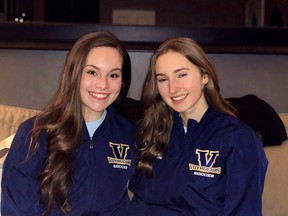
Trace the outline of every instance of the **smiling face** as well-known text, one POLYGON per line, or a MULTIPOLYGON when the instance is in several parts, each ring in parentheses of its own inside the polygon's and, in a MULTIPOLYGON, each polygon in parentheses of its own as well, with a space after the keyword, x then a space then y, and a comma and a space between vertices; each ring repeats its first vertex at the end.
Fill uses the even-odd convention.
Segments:
POLYGON ((188 118, 191 118, 199 122, 208 107, 206 100, 203 93, 203 89, 206 83, 207 84, 209 79, 207 75, 202 76, 198 67, 191 63, 186 57, 179 53, 172 51, 168 51, 167 53, 160 55, 156 61, 155 69, 156 73, 156 77, 157 87, 160 94, 165 103, 174 110, 180 113, 184 124, 187 125, 188 118))
POLYGON ((117 49, 110 47, 97 47, 90 50, 88 55, 83 70, 80 85, 80 93, 82 101, 82 110, 85 121, 93 121, 98 119, 102 116, 104 109, 114 102, 120 93, 122 81, 122 63, 123 59, 117 49))

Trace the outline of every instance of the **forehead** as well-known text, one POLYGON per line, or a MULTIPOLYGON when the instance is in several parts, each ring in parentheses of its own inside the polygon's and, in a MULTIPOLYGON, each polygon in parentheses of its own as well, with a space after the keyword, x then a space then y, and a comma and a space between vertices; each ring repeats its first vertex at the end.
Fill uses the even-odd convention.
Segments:
POLYGON ((122 63, 123 59, 120 53, 116 48, 110 47, 101 46, 99 47, 95 47, 90 50, 87 56, 86 61, 87 63, 91 62, 100 61, 108 61, 112 63, 114 62, 114 63, 118 62, 122 63))
POLYGON ((165 72, 162 70, 175 70, 184 67, 197 67, 187 59, 183 54, 173 51, 168 51, 168 52, 161 55, 156 59, 155 66, 156 72, 165 72))
POLYGON ((178 61, 185 62, 189 62, 189 60, 182 54, 178 52, 173 51, 169 51, 165 53, 160 55, 156 60, 156 64, 158 63, 162 63, 163 61, 167 61, 166 63, 168 64, 177 62, 178 61))

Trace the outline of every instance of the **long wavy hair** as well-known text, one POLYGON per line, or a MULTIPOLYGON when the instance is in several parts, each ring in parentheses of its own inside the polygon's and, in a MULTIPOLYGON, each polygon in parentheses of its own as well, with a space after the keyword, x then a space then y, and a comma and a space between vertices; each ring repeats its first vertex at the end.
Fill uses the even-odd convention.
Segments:
POLYGON ((137 165, 137 170, 145 170, 147 177, 153 177, 153 162, 156 157, 163 154, 167 148, 170 138, 173 122, 172 116, 173 110, 165 104, 160 95, 157 88, 155 66, 158 58, 169 51, 173 51, 181 54, 187 58, 190 62, 198 67, 202 76, 207 74, 209 80, 204 89, 204 94, 206 101, 217 110, 224 113, 235 116, 234 109, 221 95, 216 72, 213 66, 200 46, 196 42, 189 38, 181 37, 169 39, 163 42, 151 57, 147 75, 144 82, 142 90, 141 99, 143 102, 145 111, 140 123, 140 126, 137 135, 138 144, 140 142, 139 159, 137 165))
POLYGON ((92 32, 83 36, 76 42, 67 56, 65 64, 59 79, 58 88, 52 98, 46 106, 35 119, 34 127, 31 132, 31 139, 29 149, 29 153, 27 159, 37 152, 37 150, 41 144, 39 141, 40 135, 44 132, 47 142, 47 151, 48 157, 40 177, 40 186, 42 197, 48 200, 47 208, 43 215, 48 215, 55 206, 58 206, 61 210, 65 214, 71 211, 68 198, 68 193, 69 189, 72 184, 71 168, 75 155, 75 151, 81 144, 80 140, 83 123, 83 118, 81 106, 80 84, 83 68, 85 65, 87 56, 92 48, 99 47, 111 47, 118 50, 123 59, 122 70, 122 87, 119 95, 115 102, 116 104, 121 102, 121 98, 125 97, 129 89, 131 81, 131 67, 129 55, 121 46, 117 38, 111 32, 92 32))

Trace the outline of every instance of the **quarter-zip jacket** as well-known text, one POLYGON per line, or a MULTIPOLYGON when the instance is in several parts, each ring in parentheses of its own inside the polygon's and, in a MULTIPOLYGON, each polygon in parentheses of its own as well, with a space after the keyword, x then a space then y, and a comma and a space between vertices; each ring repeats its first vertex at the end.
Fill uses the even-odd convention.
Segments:
MULTIPOLYGON (((134 136, 136 128, 136 124, 130 122, 115 112, 114 108, 111 105, 107 110, 107 115, 104 121, 95 132, 91 140, 84 122, 83 127, 82 137, 76 152, 76 157, 72 167, 73 182, 68 196, 72 211, 67 216, 113 216, 121 216, 126 215, 129 204, 129 197, 127 193, 127 184, 134 171, 135 165, 135 145, 134 136)), ((22 216, 27 215, 40 216, 47 207, 47 202, 41 197, 39 189, 39 176, 47 159, 47 143, 44 132, 40 137, 40 146, 36 154, 31 159, 26 160, 30 137, 29 133, 33 127, 34 119, 30 119, 22 124, 19 128, 6 159, 4 165, 2 184, 2 206, 1 208, 2 216, 22 216)), ((54 207, 50 215, 55 216, 65 215, 59 209, 59 207, 54 207)))
POLYGON ((179 113, 174 112, 174 123, 168 148, 164 154, 154 160, 153 167, 153 178, 147 178, 144 172, 139 172, 130 182, 130 189, 135 193, 132 202, 132 211, 131 215, 160 216, 221 216, 242 216, 247 215, 252 216, 258 216, 262 215, 262 202, 261 198, 263 189, 264 181, 268 163, 263 148, 261 140, 255 132, 239 120, 231 116, 218 112, 210 106, 199 123, 189 118, 187 129, 187 134, 185 134, 179 113))

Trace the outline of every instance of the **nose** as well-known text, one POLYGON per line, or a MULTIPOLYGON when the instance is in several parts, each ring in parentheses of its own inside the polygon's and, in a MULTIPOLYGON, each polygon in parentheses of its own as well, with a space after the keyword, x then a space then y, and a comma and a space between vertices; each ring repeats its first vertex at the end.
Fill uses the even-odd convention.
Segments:
POLYGON ((100 76, 97 81, 96 86, 100 89, 102 90, 107 89, 108 85, 108 81, 106 76, 100 76))
POLYGON ((169 88, 168 86, 169 90, 169 93, 174 94, 178 92, 180 88, 178 86, 176 82, 172 80, 170 80, 169 83, 169 88))

